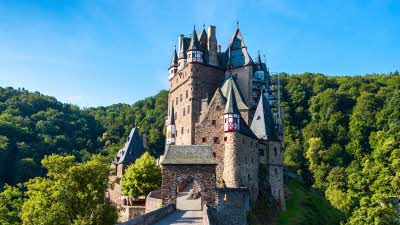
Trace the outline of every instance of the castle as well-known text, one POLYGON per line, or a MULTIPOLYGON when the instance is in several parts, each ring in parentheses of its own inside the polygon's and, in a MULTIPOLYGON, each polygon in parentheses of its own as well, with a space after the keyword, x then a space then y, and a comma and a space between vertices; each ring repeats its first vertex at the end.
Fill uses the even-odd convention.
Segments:
POLYGON ((206 32, 205 27, 198 35, 194 27, 190 38, 179 34, 178 43, 178 49, 174 50, 169 70, 169 80, 168 117, 166 121, 166 150, 160 161, 163 175, 162 196, 164 204, 176 201, 175 188, 182 178, 192 173, 194 178, 203 190, 202 194, 205 198, 204 203, 213 204, 218 204, 218 198, 211 189, 216 188, 247 189, 251 203, 256 202, 261 188, 269 191, 282 209, 285 209, 285 198, 283 181, 284 135, 284 126, 283 121, 284 111, 279 102, 279 77, 271 75, 265 61, 262 62, 259 52, 254 62, 248 51, 239 28, 237 28, 231 38, 227 49, 223 52, 217 41, 215 26, 209 26, 206 32))
POLYGON ((175 47, 169 69, 168 117, 166 119, 166 144, 164 154, 157 160, 162 172, 162 182, 161 189, 150 192, 145 199, 145 206, 140 203, 144 198, 135 201, 123 195, 119 182, 123 177, 124 169, 144 153, 145 136, 141 137, 137 128, 132 129, 124 148, 120 149, 112 164, 116 172, 116 176, 110 176, 110 182, 114 184, 107 192, 108 199, 121 207, 120 220, 125 221, 138 217, 135 221, 139 224, 145 218, 151 218, 173 208, 184 210, 204 210, 204 216, 216 224, 246 224, 247 213, 263 192, 263 197, 272 196, 280 209, 285 210, 285 196, 283 175, 284 171, 284 111, 280 104, 279 76, 271 76, 265 61, 263 63, 259 52, 254 62, 248 51, 239 28, 236 29, 225 52, 221 52, 221 47, 217 42, 215 26, 209 26, 207 32, 204 27, 199 36, 194 28, 190 38, 179 35, 178 53, 175 47), (157 208, 163 204, 162 210, 157 208), (189 188, 190 192, 184 192, 189 188))

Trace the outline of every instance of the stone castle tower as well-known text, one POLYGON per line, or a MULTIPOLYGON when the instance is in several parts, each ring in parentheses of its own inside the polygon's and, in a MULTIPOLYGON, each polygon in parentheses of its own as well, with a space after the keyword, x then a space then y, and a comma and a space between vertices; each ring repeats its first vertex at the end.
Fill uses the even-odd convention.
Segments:
POLYGON ((169 70, 169 81, 168 118, 166 122, 167 130, 167 148, 171 145, 192 146, 207 145, 211 144, 212 154, 216 162, 216 187, 238 188, 245 187, 249 190, 250 198, 253 203, 258 197, 262 181, 266 180, 272 195, 284 210, 285 208, 285 198, 283 182, 284 128, 283 123, 284 111, 279 102, 279 78, 271 76, 265 62, 262 62, 259 52, 254 62, 250 55, 239 28, 237 28, 231 38, 227 48, 223 53, 217 41, 215 26, 209 26, 206 32, 205 27, 198 35, 194 27, 190 38, 180 34, 178 40, 178 49, 174 50, 169 70), (261 167, 267 168, 267 173, 260 176, 261 167))

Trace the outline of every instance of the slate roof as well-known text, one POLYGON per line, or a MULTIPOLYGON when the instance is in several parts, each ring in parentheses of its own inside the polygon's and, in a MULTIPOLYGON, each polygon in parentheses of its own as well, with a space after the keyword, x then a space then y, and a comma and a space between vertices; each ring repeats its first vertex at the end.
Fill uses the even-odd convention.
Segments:
POLYGON ((235 96, 236 103, 239 110, 247 110, 248 108, 248 107, 238 86, 236 82, 233 78, 230 78, 226 80, 225 81, 221 88, 221 91, 223 95, 227 100, 229 92, 231 86, 233 86, 233 89, 235 96))
POLYGON ((165 153, 163 161, 162 160, 161 165, 216 165, 217 163, 212 153, 212 147, 209 145, 169 145, 165 153))
POLYGON ((128 137, 128 139, 123 148, 118 151, 117 156, 113 159, 112 163, 115 164, 119 164, 123 163, 124 164, 128 164, 132 163, 138 158, 145 152, 140 134, 139 133, 138 128, 134 127, 131 131, 128 137))
POLYGON ((260 99, 255 112, 253 120, 250 127, 253 132, 259 139, 266 140, 271 140, 275 139, 275 131, 272 112, 267 97, 263 94, 261 94, 260 99))
POLYGON ((171 109, 170 113, 169 113, 167 121, 167 125, 175 125, 175 117, 174 108, 172 105, 171 109))
POLYGON ((226 106, 224 112, 226 114, 230 113, 231 114, 240 114, 240 113, 238 109, 236 100, 233 88, 233 85, 230 85, 230 86, 227 99, 226 106))
POLYGON ((183 37, 183 41, 180 43, 179 50, 179 58, 187 58, 186 53, 188 49, 190 44, 191 38, 183 37))
POLYGON ((199 41, 199 45, 202 51, 206 51, 207 49, 207 44, 208 40, 206 30, 205 32, 205 28, 204 27, 201 33, 200 33, 198 37, 199 41))
POLYGON ((178 65, 178 58, 176 50, 176 47, 175 47, 171 62, 170 67, 178 65))
POLYGON ((234 33, 230 40, 230 42, 227 49, 225 53, 225 65, 228 65, 228 62, 230 62, 234 68, 253 64, 253 60, 248 52, 239 28, 237 28, 234 33))
POLYGON ((195 28, 196 27, 194 27, 191 38, 190 44, 188 50, 200 50, 198 38, 195 28))

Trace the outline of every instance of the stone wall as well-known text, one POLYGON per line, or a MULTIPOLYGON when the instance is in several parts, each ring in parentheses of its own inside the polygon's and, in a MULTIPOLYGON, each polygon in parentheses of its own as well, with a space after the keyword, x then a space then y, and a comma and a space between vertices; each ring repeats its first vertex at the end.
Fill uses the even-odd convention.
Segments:
POLYGON ((212 96, 217 88, 224 79, 223 71, 218 68, 211 66, 207 66, 200 64, 188 64, 185 68, 179 71, 170 81, 170 88, 168 104, 170 109, 173 104, 176 115, 176 131, 177 129, 176 142, 177 145, 187 145, 194 144, 194 127, 200 116, 201 106, 202 99, 212 96))
POLYGON ((237 132, 232 132, 228 133, 224 133, 227 140, 225 143, 225 148, 224 171, 223 176, 227 187, 234 188, 246 186, 249 190, 251 199, 254 203, 257 199, 258 195, 258 183, 259 161, 259 144, 257 140, 244 135, 237 132))
POLYGON ((162 204, 161 195, 161 190, 158 190, 150 192, 146 198, 145 209, 145 213, 148 213, 156 210, 160 208, 161 208, 162 204))
POLYGON ((119 211, 119 221, 123 222, 131 220, 145 214, 145 206, 120 206, 118 207, 119 211))
POLYGON ((213 152, 217 162, 216 172, 217 186, 222 187, 223 162, 224 154, 224 148, 223 113, 226 103, 223 97, 221 92, 217 91, 211 100, 208 110, 201 121, 196 125, 195 134, 195 144, 207 144, 211 141, 213 152))
POLYGON ((171 203, 176 203, 176 195, 177 197, 176 189, 178 185, 182 180, 187 179, 192 179, 199 184, 201 191, 200 190, 201 196, 202 204, 208 204, 215 205, 215 184, 216 182, 215 165, 163 165, 162 170, 162 183, 161 196, 163 204, 164 205, 171 203))
POLYGON ((284 157, 284 151, 281 142, 269 141, 269 164, 268 168, 269 172, 269 182, 271 190, 272 195, 278 203, 282 210, 286 209, 285 201, 284 180, 284 167, 283 163, 284 157))
POLYGON ((249 192, 247 188, 219 188, 215 191, 217 191, 217 200, 218 206, 217 204, 216 212, 218 223, 218 225, 230 225, 235 224, 246 225, 247 221, 247 214, 250 208, 249 192))
MULTIPOLYGON (((118 205, 122 205, 125 203, 124 200, 125 198, 122 192, 121 187, 118 183, 114 183, 112 187, 110 187, 107 191, 107 196, 110 201, 118 205)), ((112 179, 117 179, 117 177, 113 176, 115 177, 109 178, 112 179)))
POLYGON ((149 225, 153 224, 161 219, 175 211, 175 205, 173 204, 169 204, 157 210, 143 215, 134 219, 120 224, 121 225, 149 225))

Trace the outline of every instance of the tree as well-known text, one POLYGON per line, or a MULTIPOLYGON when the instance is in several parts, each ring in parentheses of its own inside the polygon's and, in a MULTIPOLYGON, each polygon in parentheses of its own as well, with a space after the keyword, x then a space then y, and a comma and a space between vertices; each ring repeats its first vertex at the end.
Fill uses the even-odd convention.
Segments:
POLYGON ((27 198, 22 207, 22 220, 24 225, 34 225, 38 224, 47 225, 57 224, 64 225, 80 224, 93 225, 102 225, 115 224, 117 221, 117 213, 116 208, 109 203, 105 201, 105 194, 108 186, 109 164, 105 158, 97 155, 93 156, 89 161, 82 163, 77 163, 74 156, 68 156, 52 155, 46 157, 42 160, 42 164, 48 171, 46 177, 37 177, 31 180, 26 183, 27 190, 26 193, 27 198))
POLYGON ((121 182, 121 186, 124 194, 132 198, 136 199, 140 196, 146 195, 150 192, 154 190, 158 190, 161 186, 161 173, 160 169, 156 164, 155 159, 146 151, 140 158, 136 160, 134 164, 130 165, 126 170, 121 182))
POLYGON ((18 225, 22 222, 20 218, 21 211, 21 207, 23 203, 23 195, 21 191, 22 185, 18 185, 17 187, 14 187, 7 185, 4 186, 4 191, 0 193, 0 224, 5 225, 18 225))

